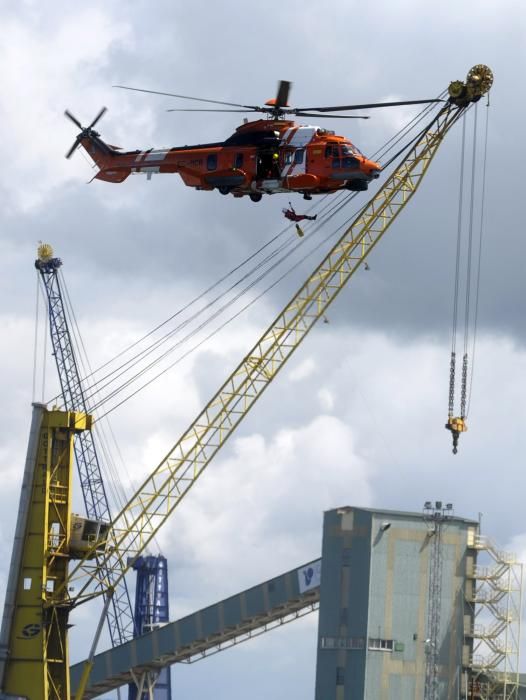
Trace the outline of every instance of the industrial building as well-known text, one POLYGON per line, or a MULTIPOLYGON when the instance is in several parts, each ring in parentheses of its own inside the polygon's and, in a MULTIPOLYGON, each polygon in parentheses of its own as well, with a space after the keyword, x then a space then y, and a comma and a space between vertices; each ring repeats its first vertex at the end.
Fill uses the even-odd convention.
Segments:
POLYGON ((520 631, 520 594, 522 582, 522 567, 512 556, 499 552, 490 541, 480 536, 478 522, 453 515, 452 504, 426 502, 423 512, 415 513, 345 507, 326 512, 324 518, 315 700, 353 700, 357 699, 394 700, 457 700, 461 698, 518 698, 518 635, 520 631), (481 567, 476 563, 481 550, 495 566, 481 567), (483 617, 487 625, 478 624, 483 617))
MULTIPOLYGON (((526 696, 518 673, 522 568, 513 555, 500 551, 488 538, 481 536, 479 522, 453 515, 452 505, 429 501, 420 513, 343 507, 324 513, 322 557, 302 565, 125 644, 97 655, 85 697, 89 699, 134 680, 142 686, 162 669, 174 663, 196 662, 319 609, 317 656, 315 700, 518 700, 526 696)), ((72 668, 72 689, 80 682, 82 663, 72 668)))

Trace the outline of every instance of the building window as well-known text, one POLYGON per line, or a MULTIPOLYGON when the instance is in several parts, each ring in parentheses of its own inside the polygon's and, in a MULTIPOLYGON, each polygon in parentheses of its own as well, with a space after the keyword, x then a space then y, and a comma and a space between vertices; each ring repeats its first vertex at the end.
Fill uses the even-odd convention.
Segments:
POLYGON ((217 167, 217 154, 211 154, 207 156, 207 170, 210 171, 215 170, 217 167))
POLYGON ((394 647, 394 641, 392 640, 377 638, 369 638, 368 643, 368 649, 370 650, 387 651, 392 652, 394 647))
POLYGON ((322 637, 320 641, 320 647, 323 649, 364 649, 365 645, 365 639, 362 637, 345 638, 347 637, 322 637))
POLYGON ((339 666, 336 669, 336 686, 340 686, 344 685, 345 679, 344 668, 339 666))

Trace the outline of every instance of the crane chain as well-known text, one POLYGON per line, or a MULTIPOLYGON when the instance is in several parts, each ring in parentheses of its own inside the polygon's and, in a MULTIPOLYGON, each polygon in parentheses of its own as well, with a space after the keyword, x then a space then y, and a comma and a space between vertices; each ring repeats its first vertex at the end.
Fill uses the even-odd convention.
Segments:
POLYGON ((454 402, 455 380, 455 374, 456 354, 453 350, 451 353, 450 368, 449 394, 448 416, 452 418, 454 411, 454 402))
POLYGON ((466 352, 463 356, 462 372, 461 389, 461 402, 460 400, 461 417, 464 418, 466 417, 466 404, 467 386, 468 364, 468 356, 466 352))

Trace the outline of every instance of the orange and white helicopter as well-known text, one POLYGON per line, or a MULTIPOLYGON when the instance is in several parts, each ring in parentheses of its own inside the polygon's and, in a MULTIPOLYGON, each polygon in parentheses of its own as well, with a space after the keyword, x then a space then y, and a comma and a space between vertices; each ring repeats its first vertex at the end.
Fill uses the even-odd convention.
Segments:
POLYGON ((104 142, 93 128, 106 111, 104 106, 88 127, 84 127, 68 110, 64 113, 81 131, 65 157, 70 158, 80 144, 100 168, 94 179, 121 184, 131 173, 143 173, 149 179, 156 173, 178 173, 186 185, 201 190, 217 190, 222 194, 231 194, 235 197, 249 196, 252 201, 259 202, 264 194, 300 192, 309 200, 313 194, 324 194, 340 190, 365 191, 372 180, 380 177, 381 164, 366 158, 349 139, 319 126, 301 125, 291 120, 291 116, 326 118, 330 117, 367 119, 367 116, 332 114, 337 112, 435 102, 440 100, 418 100, 326 107, 290 108, 287 103, 291 82, 280 80, 276 97, 266 102, 264 106, 246 105, 115 85, 119 88, 226 106, 236 109, 171 109, 167 111, 186 111, 264 113, 266 118, 253 121, 246 119, 229 138, 222 142, 168 148, 126 151, 104 142))

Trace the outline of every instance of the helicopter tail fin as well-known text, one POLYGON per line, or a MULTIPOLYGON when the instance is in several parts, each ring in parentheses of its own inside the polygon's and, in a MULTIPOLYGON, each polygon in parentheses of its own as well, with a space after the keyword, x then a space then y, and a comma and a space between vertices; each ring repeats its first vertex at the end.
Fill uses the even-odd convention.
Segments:
POLYGON ((118 161, 116 157, 120 155, 118 150, 113 146, 106 143, 100 138, 98 134, 91 134, 81 140, 81 144, 92 159, 99 168, 99 172, 92 178, 108 182, 119 183, 124 181, 131 173, 131 168, 118 165, 118 161))
POLYGON ((123 181, 127 178, 131 171, 130 167, 119 167, 115 161, 115 156, 119 155, 119 149, 106 143, 100 138, 100 134, 93 128, 106 111, 106 107, 103 107, 88 127, 83 127, 79 120, 66 110, 64 115, 82 130, 77 136, 73 144, 67 153, 65 158, 70 158, 78 147, 82 146, 98 167, 99 171, 94 178, 110 182, 118 183, 123 181))

